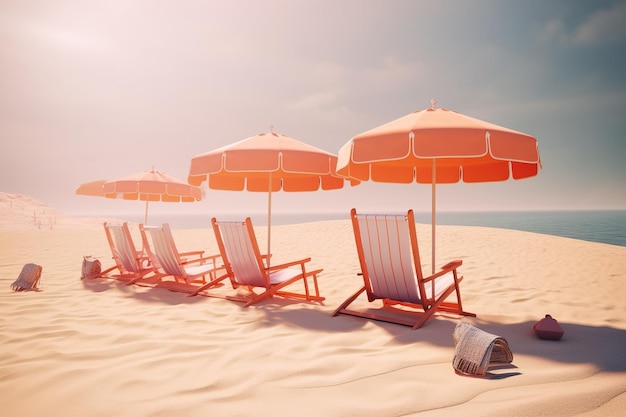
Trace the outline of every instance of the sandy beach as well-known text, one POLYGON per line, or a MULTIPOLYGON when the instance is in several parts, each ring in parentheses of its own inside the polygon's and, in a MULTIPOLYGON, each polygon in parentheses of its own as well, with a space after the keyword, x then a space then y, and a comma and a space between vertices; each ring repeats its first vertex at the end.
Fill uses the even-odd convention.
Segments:
MULTIPOLYGON (((593 416, 624 415, 626 395, 626 247, 502 229, 453 226, 438 226, 437 265, 461 258, 463 306, 478 316, 467 320, 486 331, 506 338, 514 355, 513 366, 492 370, 486 379, 457 376, 451 366, 454 350, 452 332, 460 317, 438 314, 419 330, 346 316, 330 317, 335 308, 362 284, 351 225, 347 219, 273 227, 272 250, 276 263, 311 256, 311 266, 325 269, 319 278, 324 303, 306 303, 276 297, 245 309, 236 302, 126 284, 110 279, 80 280, 82 256, 95 255, 106 268, 113 264, 100 219, 74 219, 55 212, 27 197, 2 193, 0 233, 0 359, 0 394, 3 416, 113 416, 136 417, 212 416, 593 416), (40 291, 12 292, 9 287, 29 261, 43 266, 40 291), (539 340, 531 327, 548 313, 557 319, 566 333, 560 341, 539 340)), ((209 255, 218 251, 211 229, 172 230, 180 250, 205 250, 209 255)), ((430 271, 430 225, 417 224, 425 271, 430 271)), ((265 244, 266 230, 259 226, 257 234, 261 248, 265 244)), ((139 243, 137 224, 130 229, 139 243)))

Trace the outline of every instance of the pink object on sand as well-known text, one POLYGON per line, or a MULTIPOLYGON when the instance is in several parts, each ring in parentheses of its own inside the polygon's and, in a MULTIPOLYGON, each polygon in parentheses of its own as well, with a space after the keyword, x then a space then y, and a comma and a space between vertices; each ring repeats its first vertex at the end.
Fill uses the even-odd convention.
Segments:
POLYGON ((545 318, 542 319, 533 326, 535 333, 540 339, 551 340, 560 340, 564 333, 563 329, 560 326, 556 320, 552 318, 549 314, 546 314, 545 318))

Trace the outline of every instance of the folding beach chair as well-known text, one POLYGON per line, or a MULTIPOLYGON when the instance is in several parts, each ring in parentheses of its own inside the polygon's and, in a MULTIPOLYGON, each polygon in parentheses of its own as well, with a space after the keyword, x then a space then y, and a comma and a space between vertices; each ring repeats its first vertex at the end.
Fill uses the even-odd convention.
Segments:
POLYGON ((475 316, 475 314, 463 311, 459 287, 462 277, 457 274, 457 268, 462 264, 461 260, 453 261, 443 266, 439 272, 427 277, 423 275, 420 260, 413 211, 409 210, 406 215, 380 215, 358 214, 352 208, 351 216, 364 285, 336 309, 332 316, 343 314, 410 326, 414 329, 420 328, 437 312, 448 312, 464 316, 475 316), (382 300, 384 308, 372 311, 355 311, 347 308, 365 291, 368 301, 382 300), (456 302, 444 301, 456 291, 456 302), (384 314, 385 310, 390 310, 391 314, 384 314), (399 314, 393 314, 395 308, 399 314))
POLYGON ((280 264, 267 266, 265 262, 268 256, 262 256, 259 249, 251 219, 247 218, 243 221, 218 221, 212 217, 212 225, 227 273, 213 282, 209 283, 201 289, 203 295, 228 299, 244 303, 245 307, 275 295, 311 301, 323 301, 318 288, 317 276, 323 269, 307 271, 306 265, 312 258, 307 258, 280 264), (242 287, 248 290, 249 294, 237 295, 219 294, 212 292, 205 291, 220 281, 229 278, 234 289, 242 287), (303 285, 303 291, 297 292, 282 289, 298 282, 303 285))
POLYGON ((217 273, 223 269, 220 255, 202 256, 186 260, 185 255, 194 254, 203 254, 203 251, 179 253, 174 240, 168 223, 161 226, 153 226, 139 225, 144 247, 151 261, 153 271, 156 279, 150 278, 149 284, 160 287, 165 287, 171 290, 192 293, 196 290, 198 285, 202 286, 217 277, 217 273), (174 282, 163 280, 166 276, 174 278, 174 282), (175 285, 182 283, 188 286, 175 285))
POLYGON ((138 251, 134 243, 127 222, 119 223, 105 222, 104 227, 106 235, 112 254, 115 265, 99 273, 101 277, 110 277, 125 281, 130 284, 142 278, 153 271, 149 258, 142 251, 138 251), (109 274, 115 269, 119 270, 117 274, 109 274))

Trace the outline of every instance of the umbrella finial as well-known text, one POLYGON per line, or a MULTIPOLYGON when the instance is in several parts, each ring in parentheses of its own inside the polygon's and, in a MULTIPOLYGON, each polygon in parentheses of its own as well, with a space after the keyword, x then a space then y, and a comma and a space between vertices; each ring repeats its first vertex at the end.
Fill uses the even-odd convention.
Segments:
POLYGON ((434 110, 436 109, 436 104, 437 100, 434 98, 432 98, 431 101, 431 109, 434 110))
POLYGON ((270 134, 275 134, 274 131, 274 126, 272 125, 269 126, 270 134))

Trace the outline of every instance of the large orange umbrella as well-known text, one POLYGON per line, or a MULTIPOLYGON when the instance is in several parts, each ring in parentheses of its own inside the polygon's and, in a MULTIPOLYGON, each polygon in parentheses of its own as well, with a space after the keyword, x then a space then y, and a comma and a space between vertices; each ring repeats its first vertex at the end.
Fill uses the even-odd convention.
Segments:
POLYGON ((140 200, 146 202, 144 223, 147 224, 148 214, 148 203, 152 201, 175 202, 192 202, 202 200, 202 192, 200 188, 181 181, 171 176, 153 168, 151 171, 145 171, 130 176, 108 181, 100 180, 82 184, 75 190, 76 194, 98 196, 102 196, 108 198, 119 198, 127 200, 140 200))
POLYGON ((272 193, 280 190, 289 192, 327 190, 342 188, 346 179, 336 174, 335 169, 337 161, 337 156, 287 136, 272 132, 262 133, 224 147, 193 157, 191 161, 188 180, 190 184, 199 185, 206 180, 210 189, 223 190, 268 192, 268 254, 270 251, 271 227, 271 199, 272 193))
POLYGON ((435 264, 436 184, 441 183, 504 181, 511 178, 520 179, 535 176, 541 167, 537 140, 532 136, 442 108, 436 108, 434 99, 431 108, 417 111, 355 136, 342 147, 338 154, 337 174, 356 180, 396 183, 432 183, 432 259, 433 273, 435 264))

